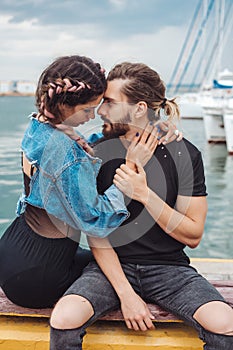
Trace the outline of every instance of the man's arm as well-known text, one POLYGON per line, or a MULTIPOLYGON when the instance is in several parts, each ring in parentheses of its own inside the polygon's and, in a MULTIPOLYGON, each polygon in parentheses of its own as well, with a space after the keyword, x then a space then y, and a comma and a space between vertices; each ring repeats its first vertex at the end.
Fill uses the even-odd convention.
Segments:
POLYGON ((136 294, 125 275, 120 263, 119 259, 116 253, 111 246, 108 239, 103 239, 88 237, 88 241, 94 256, 98 264, 103 272, 110 282, 117 294, 120 300, 121 308, 127 327, 130 329, 146 331, 148 329, 154 329, 154 326, 152 322, 153 316, 150 312, 145 302, 136 294))
POLYGON ((162 201, 158 195, 151 190, 149 190, 148 198, 147 203, 145 206, 148 211, 165 232, 178 241, 192 248, 197 247, 201 240, 204 229, 205 220, 207 211, 207 204, 206 197, 194 197, 178 196, 177 200, 176 209, 172 208, 163 201, 162 201))
POLYGON ((120 190, 128 196, 142 203, 153 218, 161 227, 165 232, 178 241, 194 249, 200 242, 203 233, 207 210, 207 201, 205 196, 196 197, 184 196, 178 195, 177 199, 176 208, 172 208, 166 203, 154 192, 147 186, 146 175, 141 165, 137 165, 137 173, 124 164, 117 170, 113 182, 120 190))

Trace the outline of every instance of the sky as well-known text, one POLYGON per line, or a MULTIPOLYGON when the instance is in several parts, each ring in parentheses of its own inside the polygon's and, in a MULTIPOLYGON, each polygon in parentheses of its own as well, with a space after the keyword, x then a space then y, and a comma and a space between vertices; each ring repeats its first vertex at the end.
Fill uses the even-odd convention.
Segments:
MULTIPOLYGON (((201 0, 50 0, 0 0, 0 80, 37 80, 42 70, 56 58, 63 55, 79 54, 89 56, 104 66, 107 72, 117 63, 124 61, 143 62, 157 70, 165 82, 169 82, 175 67, 196 9, 201 0)), ((222 68, 228 68, 233 70, 233 36, 229 35, 230 39, 228 40, 222 56, 222 68)), ((196 66, 202 54, 196 50, 196 57, 189 65, 188 71, 195 75, 196 66)), ((184 80, 192 79, 190 73, 184 80)), ((195 28, 197 35, 199 29, 195 28)))

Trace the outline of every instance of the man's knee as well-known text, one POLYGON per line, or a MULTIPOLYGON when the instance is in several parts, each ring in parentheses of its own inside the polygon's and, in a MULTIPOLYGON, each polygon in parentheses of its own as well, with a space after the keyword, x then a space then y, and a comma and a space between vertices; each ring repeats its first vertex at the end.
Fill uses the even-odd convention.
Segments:
POLYGON ((86 299, 80 296, 76 295, 68 295, 63 297, 58 301, 53 310, 51 316, 50 320, 50 324, 53 328, 58 329, 73 329, 81 327, 83 325, 93 316, 94 312, 93 308, 90 302, 86 299))
POLYGON ((221 350, 232 350, 233 348, 233 336, 222 334, 216 334, 203 329, 200 333, 200 338, 202 339, 205 344, 203 349, 208 350, 212 349, 221 350))
POLYGON ((233 335, 233 310, 230 306, 223 302, 219 301, 213 301, 208 303, 201 306, 195 313, 193 317, 201 326, 207 330, 216 334, 233 335))

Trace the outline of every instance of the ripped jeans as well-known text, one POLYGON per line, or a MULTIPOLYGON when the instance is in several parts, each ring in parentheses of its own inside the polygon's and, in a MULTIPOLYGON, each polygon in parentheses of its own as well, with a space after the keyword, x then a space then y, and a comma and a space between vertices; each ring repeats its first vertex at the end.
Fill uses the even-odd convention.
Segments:
MULTIPOLYGON (((194 327, 198 331, 200 339, 205 343, 203 350, 233 350, 233 336, 212 333, 206 330, 197 322, 193 319, 194 312, 202 305, 212 301, 225 301, 216 289, 192 267, 161 265, 152 265, 122 264, 122 268, 135 291, 138 294, 147 302, 158 304, 162 308, 172 313, 194 327)), ((94 314, 82 327, 69 330, 60 330, 51 328, 50 350, 82 350, 82 341, 86 328, 103 315, 112 310, 119 308, 120 304, 117 295, 111 285, 95 262, 91 262, 85 269, 81 277, 76 280, 70 288, 66 291, 65 295, 74 294, 82 296, 88 300, 92 305, 94 310, 94 314)))

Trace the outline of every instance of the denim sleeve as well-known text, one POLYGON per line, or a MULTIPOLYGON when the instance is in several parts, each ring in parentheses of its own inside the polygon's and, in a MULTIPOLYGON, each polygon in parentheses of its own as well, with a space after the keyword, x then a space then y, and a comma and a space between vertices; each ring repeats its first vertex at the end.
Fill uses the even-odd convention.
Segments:
POLYGON ((63 206, 63 210, 60 211, 59 218, 63 220, 68 224, 82 231, 88 235, 98 237, 105 237, 117 228, 122 222, 128 218, 129 214, 125 205, 122 193, 113 185, 102 195, 98 195, 96 183, 97 169, 91 160, 83 160, 75 162, 75 164, 66 168, 56 181, 56 185, 53 187, 53 191, 56 191, 56 196, 50 195, 48 199, 49 205, 49 209, 56 210, 56 202, 51 203, 53 197, 59 199, 63 206))
POLYGON ((122 192, 113 184, 113 185, 108 188, 105 192, 106 197, 107 196, 116 212, 118 212, 122 210, 122 203, 124 203, 124 197, 122 192))

